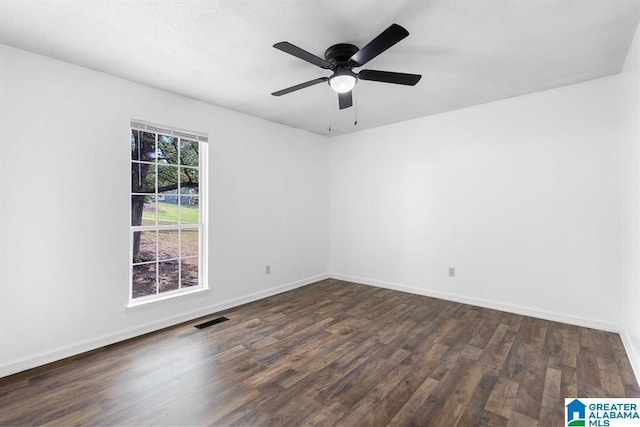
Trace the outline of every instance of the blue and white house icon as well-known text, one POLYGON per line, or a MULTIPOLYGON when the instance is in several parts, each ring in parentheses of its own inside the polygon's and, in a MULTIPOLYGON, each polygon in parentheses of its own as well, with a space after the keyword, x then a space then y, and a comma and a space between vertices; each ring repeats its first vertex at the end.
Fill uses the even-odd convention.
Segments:
POLYGON ((567 405, 567 423, 569 423, 573 420, 576 419, 585 420, 585 411, 586 405, 579 400, 575 399, 567 405))

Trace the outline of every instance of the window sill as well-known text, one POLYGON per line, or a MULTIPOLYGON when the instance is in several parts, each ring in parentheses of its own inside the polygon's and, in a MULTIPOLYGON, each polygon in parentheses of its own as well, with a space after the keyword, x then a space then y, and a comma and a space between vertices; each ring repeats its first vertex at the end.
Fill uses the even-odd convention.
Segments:
POLYGON ((129 302, 125 309, 127 315, 156 308, 168 306, 188 300, 199 298, 211 292, 209 288, 202 288, 191 291, 168 295, 154 299, 137 302, 135 301, 129 302))

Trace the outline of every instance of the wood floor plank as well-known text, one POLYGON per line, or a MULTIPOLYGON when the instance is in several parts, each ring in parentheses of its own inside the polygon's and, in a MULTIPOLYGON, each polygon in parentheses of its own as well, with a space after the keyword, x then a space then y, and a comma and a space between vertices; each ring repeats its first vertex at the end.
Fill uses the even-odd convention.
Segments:
POLYGON ((433 420, 434 425, 444 425, 448 424, 457 425, 466 408, 473 396, 483 376, 483 369, 478 365, 471 365, 469 369, 461 378, 455 390, 446 401, 433 420))
POLYGON ((463 426, 472 426, 470 425, 480 424, 480 420, 485 416, 485 409, 489 397, 496 384, 498 377, 488 372, 484 372, 483 376, 478 384, 474 393, 469 401, 466 405, 462 414, 458 421, 458 425, 463 426))
POLYGON ((514 402, 520 385, 518 382, 502 377, 500 377, 490 394, 485 407, 486 410, 492 412, 505 418, 505 419, 509 419, 514 406, 514 402))
POLYGON ((615 360, 603 357, 597 357, 596 359, 601 383, 604 390, 610 395, 621 395, 625 394, 623 381, 618 371, 618 366, 615 360))
POLYGON ((568 325, 564 325, 562 332, 562 353, 561 353, 563 365, 569 366, 577 369, 577 356, 579 355, 580 349, 578 334, 578 328, 568 325))
POLYGON ((150 334, 0 379, 0 425, 171 425, 304 426, 357 425, 548 426, 563 425, 564 397, 640 397, 640 391, 620 337, 616 334, 338 280, 328 279, 150 334), (192 326, 223 314, 230 320, 199 331, 192 326))
POLYGON ((544 383, 544 389, 542 397, 542 401, 540 407, 540 415, 539 417, 540 425, 545 426, 553 426, 562 425, 563 421, 564 412, 563 410, 564 400, 561 393, 561 384, 562 372, 556 368, 547 367, 547 370, 544 383))
POLYGON ((412 414, 422 405, 433 389, 438 383, 436 379, 428 378, 429 374, 439 362, 443 354, 449 349, 441 344, 436 344, 423 354, 412 353, 401 363, 404 367, 410 369, 410 373, 401 381, 383 398, 372 408, 370 412, 361 422, 366 425, 386 424, 395 419, 396 423, 412 414))
POLYGON ((515 411, 511 413, 507 427, 536 427, 539 425, 538 420, 519 413, 515 411))
POLYGON ((411 419, 417 425, 428 425, 440 415, 443 408, 448 407, 451 414, 456 413, 462 409, 458 407, 458 403, 454 396, 461 396, 465 387, 465 379, 469 377, 473 366, 473 362, 466 359, 457 359, 455 368, 448 370, 446 374, 439 379, 439 383, 429 397, 418 409, 411 419), (454 401, 451 407, 446 404, 453 399, 454 401))
POLYGON ((568 396, 579 396, 578 392, 577 383, 577 369, 569 366, 563 365, 561 368, 561 395, 565 397, 568 396))
POLYGON ((424 404, 439 384, 439 381, 428 377, 404 404, 389 423, 390 426, 402 426, 411 424, 414 416, 418 413, 419 408, 424 404))
POLYGON ((524 364, 519 375, 515 377, 520 384, 513 409, 517 412, 531 418, 538 419, 540 412, 541 405, 545 383, 545 375, 547 367, 548 359, 541 350, 542 346, 540 342, 537 341, 531 344, 521 344, 520 347, 524 355, 523 362, 524 364))
MULTIPOLYGON (((338 425, 358 425, 356 424, 374 425, 381 422, 380 418, 374 417, 367 419, 367 417, 376 406, 402 381, 411 374, 412 366, 402 365, 394 368, 394 365, 390 364, 391 369, 390 373, 375 384, 373 388, 354 403, 348 412, 343 415, 336 423, 338 425)), ((341 400, 335 403, 347 404, 349 403, 341 400)), ((376 375, 380 374, 376 371, 376 375)))
POLYGON ((508 419, 489 411, 485 411, 480 417, 477 422, 476 427, 504 427, 508 425, 509 421, 508 419))

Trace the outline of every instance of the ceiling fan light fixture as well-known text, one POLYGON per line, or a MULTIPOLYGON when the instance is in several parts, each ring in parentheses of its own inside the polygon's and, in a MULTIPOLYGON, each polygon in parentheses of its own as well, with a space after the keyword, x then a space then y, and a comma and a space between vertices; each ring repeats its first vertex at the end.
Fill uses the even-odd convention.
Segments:
POLYGON ((332 76, 329 80, 329 83, 331 87, 335 92, 340 93, 347 93, 353 89, 357 81, 356 77, 352 75, 348 74, 340 74, 332 76))
POLYGON ((331 76, 321 77, 271 93, 275 96, 280 96, 311 86, 324 82, 328 83, 331 89, 338 94, 338 103, 340 110, 354 106, 352 91, 359 80, 414 86, 421 79, 421 75, 365 69, 355 73, 352 69, 361 67, 409 35, 406 29, 397 24, 392 24, 362 48, 349 43, 338 43, 327 48, 324 54, 324 59, 294 45, 286 41, 275 43, 272 47, 324 69, 334 71, 331 76))

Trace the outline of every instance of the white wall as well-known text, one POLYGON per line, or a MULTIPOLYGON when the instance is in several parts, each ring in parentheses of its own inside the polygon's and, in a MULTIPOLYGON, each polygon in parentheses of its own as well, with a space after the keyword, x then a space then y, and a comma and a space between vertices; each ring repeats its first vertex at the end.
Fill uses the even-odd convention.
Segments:
POLYGON ((616 76, 334 138, 331 142, 330 163, 330 272, 332 276, 578 324, 617 330, 623 321, 620 311, 619 160, 617 90, 616 76), (456 268, 456 278, 447 277, 449 265, 456 268))
POLYGON ((621 116, 621 151, 620 155, 621 171, 621 225, 622 247, 621 255, 622 267, 622 287, 621 303, 624 315, 624 331, 622 335, 637 377, 640 378, 640 176, 639 172, 640 166, 640 31, 636 34, 620 78, 621 116))
POLYGON ((0 376, 8 374, 242 302, 326 277, 328 267, 327 150, 324 138, 40 56, 0 45, 0 174, 0 263, 0 376), (129 243, 129 121, 133 118, 209 133, 210 294, 165 306, 127 314, 129 243), (265 277, 264 267, 271 264, 272 274, 265 277))

